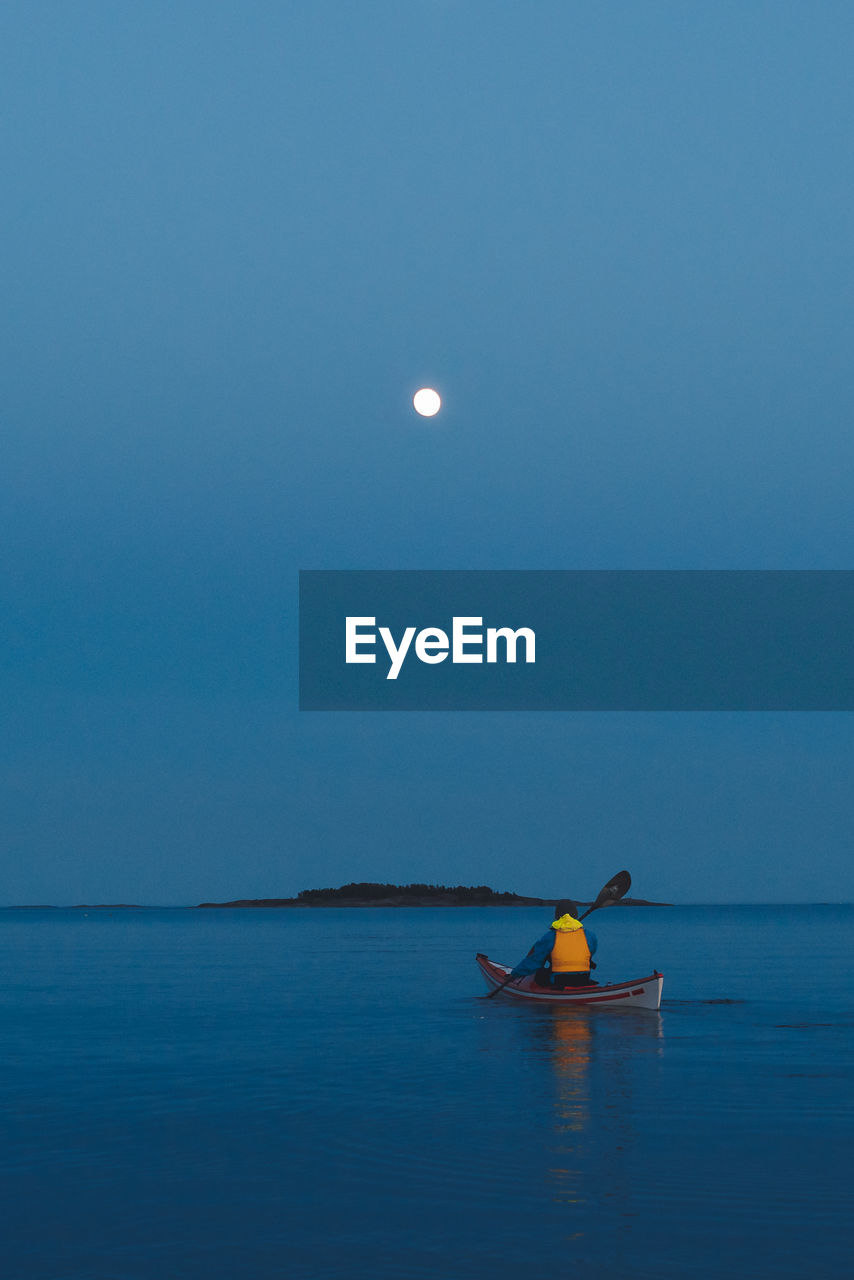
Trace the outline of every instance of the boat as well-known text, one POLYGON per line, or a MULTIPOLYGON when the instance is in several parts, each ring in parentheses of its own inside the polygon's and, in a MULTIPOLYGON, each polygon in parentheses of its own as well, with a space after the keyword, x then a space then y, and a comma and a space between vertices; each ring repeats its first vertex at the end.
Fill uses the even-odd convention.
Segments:
MULTIPOLYGON (((655 970, 651 976, 627 982, 595 984, 557 990, 542 987, 535 982, 533 974, 506 985, 501 994, 528 1002, 538 1002, 564 1006, 601 1006, 614 1009, 627 1008, 659 1010, 664 976, 655 970)), ((511 972, 511 968, 492 961, 485 954, 477 953, 476 960, 487 985, 491 991, 501 986, 511 972)))

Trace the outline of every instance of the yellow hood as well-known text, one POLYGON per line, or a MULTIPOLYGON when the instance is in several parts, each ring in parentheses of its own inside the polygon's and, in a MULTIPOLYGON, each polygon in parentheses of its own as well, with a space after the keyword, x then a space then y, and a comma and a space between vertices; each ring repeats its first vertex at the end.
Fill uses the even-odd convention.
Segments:
POLYGON ((558 919, 552 922, 550 927, 556 930, 570 932, 583 928, 582 922, 568 914, 565 914, 558 919))

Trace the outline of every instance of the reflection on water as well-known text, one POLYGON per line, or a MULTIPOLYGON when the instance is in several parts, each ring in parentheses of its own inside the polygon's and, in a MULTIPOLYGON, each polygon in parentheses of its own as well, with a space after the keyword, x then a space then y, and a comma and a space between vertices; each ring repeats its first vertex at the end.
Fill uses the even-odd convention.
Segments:
POLYGON ((582 1010, 556 1009, 550 1019, 553 1038, 552 1058, 555 1092, 555 1133, 558 1139, 555 1151, 557 1162, 548 1171, 552 1185, 552 1198, 557 1202, 580 1203, 584 1197, 579 1146, 590 1123, 590 1070, 593 1033, 590 1014, 582 1010))
POLYGON ((567 1211, 563 1236, 577 1240, 598 1229, 595 1210, 607 1209, 629 1229, 635 1216, 632 1165, 639 1135, 648 1125, 649 1096, 663 1061, 665 1043, 664 1020, 657 1011, 613 1011, 515 1006, 501 1011, 491 1009, 484 1028, 490 1054, 508 1051, 508 1030, 518 1064, 525 1064, 529 1083, 519 1103, 531 1150, 539 1155, 542 1174, 533 1193, 542 1207, 546 1201, 567 1211))
POLYGON ((552 1018, 553 1050, 552 1059, 556 1083, 556 1115, 559 1132, 583 1133, 589 1122, 589 1078, 592 1032, 589 1015, 580 1010, 555 1010, 552 1018))
POLYGON ((590 1196, 592 1170, 589 1150, 595 1090, 597 1103, 596 1178, 611 1184, 605 1194, 615 1194, 615 1186, 623 1183, 621 1154, 625 1149, 631 1132, 634 1070, 630 1060, 642 1045, 662 1053, 663 1025, 659 1012, 625 1012, 605 1014, 581 1009, 552 1009, 544 1023, 550 1031, 552 1078, 554 1092, 553 1121, 555 1162, 549 1171, 554 1201, 580 1205, 590 1196), (609 1020, 603 1027, 603 1016, 609 1020))

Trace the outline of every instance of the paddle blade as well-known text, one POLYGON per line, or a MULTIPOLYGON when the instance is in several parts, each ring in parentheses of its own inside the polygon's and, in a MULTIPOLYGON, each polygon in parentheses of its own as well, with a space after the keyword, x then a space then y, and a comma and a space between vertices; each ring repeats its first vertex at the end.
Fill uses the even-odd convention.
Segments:
POLYGON ((580 919, 583 919, 593 911, 615 904, 627 893, 631 885, 631 877, 628 871, 621 871, 608 882, 601 890, 596 900, 580 919))

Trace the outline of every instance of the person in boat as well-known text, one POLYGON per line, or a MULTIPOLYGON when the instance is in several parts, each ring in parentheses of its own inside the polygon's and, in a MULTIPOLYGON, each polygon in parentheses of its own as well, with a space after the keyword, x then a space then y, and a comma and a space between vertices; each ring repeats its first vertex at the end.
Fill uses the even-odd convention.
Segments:
POLYGON ((512 971, 511 977, 518 978, 533 974, 538 985, 562 988, 595 984, 590 975, 591 967, 595 967, 592 957, 598 946, 596 935, 578 920, 578 906, 573 900, 562 900, 555 906, 554 919, 548 931, 537 941, 524 958, 512 971))

